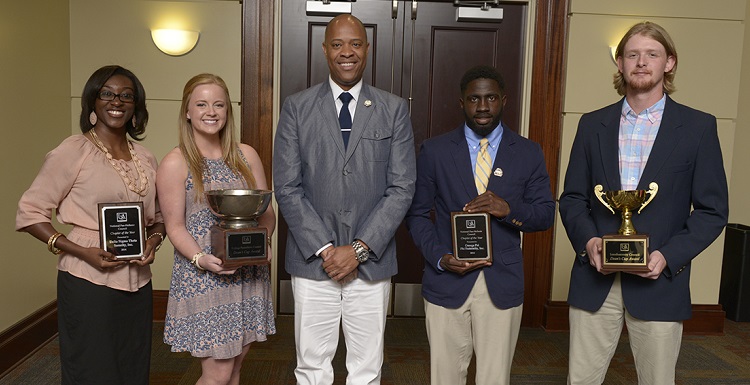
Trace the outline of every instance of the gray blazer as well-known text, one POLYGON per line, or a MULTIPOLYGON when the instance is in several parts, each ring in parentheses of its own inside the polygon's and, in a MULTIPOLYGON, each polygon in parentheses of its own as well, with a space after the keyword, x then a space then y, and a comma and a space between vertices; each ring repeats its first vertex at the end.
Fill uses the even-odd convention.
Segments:
POLYGON ((370 259, 359 266, 359 277, 368 280, 386 279, 397 273, 395 233, 411 203, 415 189, 416 172, 413 133, 406 101, 392 94, 363 84, 353 121, 348 147, 344 148, 335 106, 330 87, 327 81, 288 97, 283 105, 276 133, 273 161, 273 182, 278 206, 289 227, 286 249, 286 271, 291 275, 318 280, 330 280, 322 267, 322 258, 315 256, 316 251, 329 242, 336 246, 350 244, 355 238, 364 241, 371 250, 370 259))

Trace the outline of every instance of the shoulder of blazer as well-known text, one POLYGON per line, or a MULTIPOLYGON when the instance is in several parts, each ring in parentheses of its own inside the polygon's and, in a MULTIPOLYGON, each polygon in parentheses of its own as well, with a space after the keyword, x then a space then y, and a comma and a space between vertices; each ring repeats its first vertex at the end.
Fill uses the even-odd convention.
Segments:
POLYGON ((304 101, 314 99, 326 95, 326 93, 330 94, 331 90, 327 82, 323 82, 312 86, 308 88, 297 92, 287 97, 287 99, 296 103, 300 101, 304 101))
POLYGON ((463 124, 455 129, 427 139, 423 141, 423 145, 430 146, 444 146, 452 143, 455 144, 461 144, 466 142, 463 129, 463 124))
POLYGON ((370 98, 375 99, 380 101, 384 101, 387 103, 396 103, 405 102, 405 99, 398 96, 389 92, 370 85, 366 83, 363 83, 361 92, 359 97, 370 98))

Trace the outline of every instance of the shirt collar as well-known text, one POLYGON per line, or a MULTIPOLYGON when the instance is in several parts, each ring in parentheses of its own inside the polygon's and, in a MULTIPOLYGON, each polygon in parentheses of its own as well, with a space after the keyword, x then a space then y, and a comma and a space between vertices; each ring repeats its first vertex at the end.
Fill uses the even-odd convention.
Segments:
MULTIPOLYGON (((501 122, 491 133, 486 136, 489 142, 489 146, 495 150, 501 141, 504 128, 503 127, 501 122)), ((480 142, 483 137, 476 133, 465 124, 464 125, 464 133, 467 141, 469 145, 472 149, 478 148, 480 142)))
POLYGON ((342 89, 339 85, 335 83, 329 75, 329 83, 332 93, 334 100, 337 100, 342 92, 349 92, 352 96, 355 103, 359 99, 359 95, 362 89, 363 82, 361 78, 359 82, 358 82, 350 89, 346 91, 342 89))
MULTIPOLYGON (((653 105, 642 111, 640 115, 645 115, 652 124, 655 123, 662 114, 665 106, 666 94, 663 94, 662 98, 653 105)), ((627 102, 627 98, 623 98, 623 102, 621 114, 627 119, 630 116, 638 116, 627 102)))

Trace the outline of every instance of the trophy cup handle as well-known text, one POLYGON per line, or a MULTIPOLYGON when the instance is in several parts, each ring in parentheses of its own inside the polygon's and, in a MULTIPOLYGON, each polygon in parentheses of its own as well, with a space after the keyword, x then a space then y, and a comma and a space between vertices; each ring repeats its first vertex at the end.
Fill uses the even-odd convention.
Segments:
POLYGON ((595 194, 599 201, 613 213, 611 214, 615 214, 615 213, 614 209, 602 198, 607 194, 603 191, 603 186, 601 185, 595 185, 594 190, 595 194))
POLYGON ((655 182, 651 182, 649 185, 649 190, 645 193, 649 194, 649 198, 642 204, 638 211, 639 215, 643 209, 651 202, 657 193, 658 191, 658 184, 655 182))

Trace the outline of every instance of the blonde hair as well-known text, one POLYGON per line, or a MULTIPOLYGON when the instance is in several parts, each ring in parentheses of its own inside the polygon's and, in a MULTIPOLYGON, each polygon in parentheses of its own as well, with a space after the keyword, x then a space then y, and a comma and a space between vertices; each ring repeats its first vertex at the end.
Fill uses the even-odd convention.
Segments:
MULTIPOLYGON (((674 64, 671 70, 664 74, 663 87, 663 92, 669 95, 675 91, 674 80, 678 61, 676 49, 673 41, 665 29, 656 23, 646 21, 634 25, 628 30, 619 43, 616 49, 615 58, 622 58, 624 47, 633 36, 640 35, 648 37, 653 39, 660 43, 665 49, 668 58, 671 55, 674 59, 674 64)), ((619 95, 626 95, 626 83, 622 73, 618 71, 614 75, 613 84, 619 95)))
POLYGON ((203 177, 205 169, 204 160, 195 142, 192 124, 187 118, 188 106, 193 92, 198 86, 214 84, 220 86, 224 91, 227 104, 227 119, 224 127, 219 133, 222 152, 222 160, 233 172, 244 179, 248 188, 256 188, 256 182, 251 170, 245 160, 240 154, 239 143, 235 130, 232 106, 230 100, 228 88, 222 78, 212 74, 204 73, 195 76, 188 81, 184 88, 179 117, 179 147, 193 177, 193 183, 196 190, 196 196, 198 200, 202 199, 204 190, 203 177))

